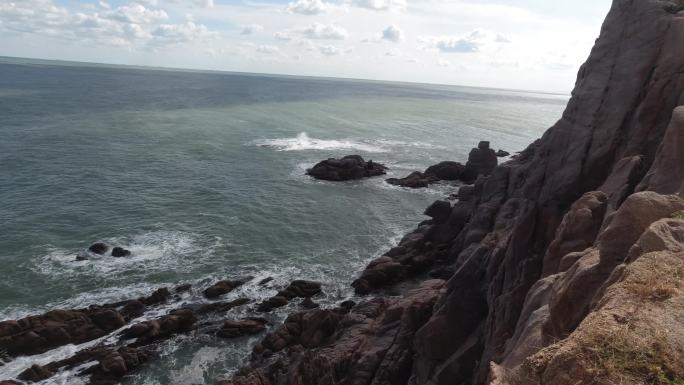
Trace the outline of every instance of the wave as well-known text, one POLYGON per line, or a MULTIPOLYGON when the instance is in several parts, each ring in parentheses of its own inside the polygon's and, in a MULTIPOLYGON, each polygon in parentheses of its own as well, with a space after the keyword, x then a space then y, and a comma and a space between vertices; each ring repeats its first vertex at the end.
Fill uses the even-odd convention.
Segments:
POLYGON ((254 141, 254 144, 263 147, 273 148, 277 151, 291 151, 314 150, 343 150, 341 149, 352 150, 350 149, 366 152, 373 152, 380 153, 389 151, 389 149, 363 141, 345 140, 329 140, 310 138, 306 132, 302 132, 293 138, 267 139, 254 141))

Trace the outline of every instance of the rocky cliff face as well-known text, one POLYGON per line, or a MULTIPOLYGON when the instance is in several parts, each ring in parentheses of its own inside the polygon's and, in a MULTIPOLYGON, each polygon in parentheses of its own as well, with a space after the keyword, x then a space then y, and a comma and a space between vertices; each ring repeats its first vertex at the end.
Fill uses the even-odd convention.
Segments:
MULTIPOLYGON (((371 264, 356 283, 357 292, 366 293, 433 269, 431 275, 447 280, 434 294, 434 306, 422 310, 424 316, 412 318, 411 327, 396 327, 395 344, 379 344, 371 349, 374 360, 367 361, 367 351, 354 353, 343 343, 356 322, 370 334, 377 333, 368 323, 382 329, 389 315, 384 311, 332 328, 323 354, 318 346, 308 350, 312 356, 290 353, 280 355, 270 369, 259 357, 227 384, 317 384, 317 377, 301 374, 301 357, 309 357, 308 370, 331 370, 325 384, 519 384, 610 383, 615 378, 572 356, 591 343, 590 331, 606 319, 639 319, 622 325, 645 325, 649 318, 624 315, 625 311, 606 313, 626 293, 631 274, 648 271, 645 254, 661 268, 682 259, 674 254, 683 243, 680 220, 658 222, 684 207, 684 202, 677 194, 684 194, 684 108, 676 108, 684 103, 684 16, 667 12, 668 0, 615 0, 590 56, 579 72, 576 87, 561 119, 518 157, 496 168, 491 176, 478 179, 474 186, 463 190, 456 205, 429 210, 432 218, 402 240, 401 244, 371 264), (369 362, 362 375, 354 370, 363 362, 369 362), (387 376, 388 367, 404 376, 387 376), (642 241, 649 231, 657 233, 642 241), (406 354, 396 354, 399 346, 406 354)), ((664 313, 662 324, 674 329, 660 354, 667 362, 684 362, 680 341, 683 327, 666 307, 649 304, 651 311, 664 313)), ((663 383, 683 375, 680 366, 662 363, 659 373, 627 373, 642 383, 663 383)), ((672 305, 679 304, 682 276, 676 275, 670 280, 672 305)), ((399 310, 393 321, 402 323, 399 310)))

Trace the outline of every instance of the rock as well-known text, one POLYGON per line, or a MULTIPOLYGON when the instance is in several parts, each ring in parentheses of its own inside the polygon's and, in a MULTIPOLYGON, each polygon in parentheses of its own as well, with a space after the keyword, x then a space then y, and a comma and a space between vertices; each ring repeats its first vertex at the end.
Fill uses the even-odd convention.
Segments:
POLYGON ((146 305, 153 305, 157 304, 164 303, 169 299, 167 298, 171 295, 169 289, 164 287, 158 289, 154 292, 148 297, 142 297, 137 300, 146 305))
POLYGON ((192 286, 191 284, 183 284, 178 286, 173 290, 177 293, 181 293, 186 292, 191 290, 192 286))
POLYGON ((496 156, 499 157, 505 157, 510 156, 510 153, 507 151, 506 151, 499 149, 500 150, 496 151, 496 156))
POLYGON ((316 303, 310 298, 306 298, 300 302, 300 307, 307 309, 312 309, 320 307, 320 305, 316 303))
POLYGON ((34 382, 38 382, 52 377, 54 373, 48 369, 40 365, 34 364, 29 368, 20 373, 17 378, 24 381, 34 382))
POLYGON ((78 261, 90 260, 87 254, 83 253, 78 253, 76 256, 75 260, 78 261))
POLYGON ((649 190, 665 194, 676 194, 682 192, 684 178, 684 153, 681 148, 684 148, 684 106, 679 106, 672 111, 672 116, 662 141, 655 158, 654 162, 644 178, 637 188, 638 191, 645 190, 649 190))
POLYGON ((120 247, 114 247, 112 250, 112 254, 111 252, 112 257, 127 257, 131 255, 131 252, 128 250, 124 249, 120 247))
POLYGON ((263 312, 269 312, 273 309, 285 306, 290 302, 286 297, 280 296, 274 296, 259 304, 256 311, 263 312))
POLYGON ((434 202, 425 210, 424 215, 431 217, 437 223, 444 223, 449 217, 451 213, 451 204, 446 201, 439 200, 434 202))
POLYGON ((263 286, 270 282, 274 280, 274 278, 272 277, 268 277, 263 279, 257 283, 261 286, 263 286))
POLYGON ((425 170, 424 174, 427 176, 432 176, 440 180, 447 180, 451 181, 460 179, 462 174, 465 170, 465 166, 458 162, 448 161, 444 161, 429 167, 425 170))
POLYGON ((93 253, 102 255, 106 253, 109 248, 105 243, 98 242, 91 245, 88 249, 89 251, 93 253))
POLYGON ((21 383, 16 381, 10 380, 0 380, 0 385, 24 385, 21 383))
POLYGON ((428 185, 437 182, 438 180, 436 177, 427 175, 420 172, 416 171, 410 174, 406 177, 402 178, 392 178, 386 179, 386 182, 393 185, 410 188, 421 188, 428 187, 428 185))
POLYGON ((4 350, 10 356, 39 354, 60 346, 68 344, 80 344, 103 336, 125 325, 125 320, 121 314, 115 310, 101 307, 94 307, 89 309, 75 310, 54 310, 41 315, 27 317, 16 321, 11 320, 0 322, 0 350, 4 350))
POLYGON ((249 318, 242 320, 231 320, 225 321, 221 328, 217 333, 218 336, 222 338, 235 338, 247 335, 251 335, 260 333, 266 329, 265 325, 268 323, 264 318, 249 318))
POLYGON ((321 292, 321 282, 302 280, 296 280, 292 281, 288 287, 278 293, 278 295, 286 298, 290 300, 297 297, 311 297, 321 292))
POLYGON ((203 291, 206 298, 213 299, 230 292, 236 288, 244 284, 246 282, 243 280, 224 280, 216 283, 203 291))
POLYGON ((486 176, 491 175, 498 162, 497 156, 494 150, 489 148, 489 142, 483 141, 479 143, 477 148, 473 148, 470 153, 464 170, 461 177, 462 181, 470 182, 475 181, 480 174, 486 176))
POLYGON ((313 167, 307 170, 307 174, 317 179, 332 181, 343 181, 366 178, 385 174, 387 168, 383 165, 370 160, 366 162, 361 156, 355 155, 350 155, 340 159, 329 159, 320 162, 313 167))
POLYGON ((648 253, 660 251, 669 251, 673 253, 677 253, 684 252, 684 219, 679 219, 665 218, 652 223, 646 231, 642 234, 634 245, 630 248, 626 262, 632 262, 641 256, 648 253))
POLYGON ((143 322, 134 325, 122 331, 119 335, 120 339, 123 340, 135 338, 137 340, 129 346, 137 347, 147 345, 155 341, 168 338, 173 335, 190 331, 197 320, 191 311, 186 309, 172 311, 169 315, 161 317, 157 319, 143 322))
POLYGON ((117 384, 125 376, 130 374, 135 370, 139 368, 150 359, 150 355, 144 351, 139 349, 128 347, 123 347, 117 350, 112 350, 110 353, 99 359, 98 365, 93 368, 90 378, 89 385, 108 385, 117 384))

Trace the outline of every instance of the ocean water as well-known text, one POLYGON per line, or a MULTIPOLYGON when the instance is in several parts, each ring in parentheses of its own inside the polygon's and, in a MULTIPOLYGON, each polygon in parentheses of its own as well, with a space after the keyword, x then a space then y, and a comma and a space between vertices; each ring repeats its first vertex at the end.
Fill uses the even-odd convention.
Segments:
MULTIPOLYGON (((519 152, 560 117, 568 96, 463 87, 209 72, 157 70, 47 62, 2 58, 0 66, 0 319, 13 319, 51 309, 77 307, 149 294, 155 288, 191 282, 195 287, 181 302, 202 301, 201 290, 217 279, 249 276, 276 278, 270 290, 250 282, 225 298, 273 296, 275 289, 296 278, 322 280, 324 293, 317 301, 328 305, 352 297, 349 284, 369 260, 379 255, 422 220, 424 207, 458 189, 453 184, 439 184, 424 190, 409 190, 387 185, 382 178, 342 183, 315 181, 304 175, 306 168, 323 159, 356 153, 390 167, 388 177, 405 175, 445 159, 465 162, 469 150, 481 140, 490 140, 493 147, 519 152), (104 257, 75 262, 75 255, 97 240, 131 249, 131 258, 104 257)), ((130 384, 205 384, 237 367, 259 336, 224 342, 207 335, 180 336, 164 343, 162 357, 124 382, 130 384)), ((31 363, 46 363, 88 345, 59 348, 36 357, 21 357, 0 367, 0 379, 15 375, 31 363)), ((68 371, 45 383, 78 383, 68 371)), ((176 303, 144 315, 150 319, 180 304, 176 303)), ((295 303, 270 315, 276 323, 295 303)), ((228 317, 244 316, 248 310, 236 308, 228 317)))

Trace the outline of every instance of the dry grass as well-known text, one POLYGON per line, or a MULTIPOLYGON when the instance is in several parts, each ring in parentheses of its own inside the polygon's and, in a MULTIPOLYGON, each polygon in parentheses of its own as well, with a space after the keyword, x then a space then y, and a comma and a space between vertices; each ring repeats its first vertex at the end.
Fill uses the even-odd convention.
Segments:
POLYGON ((671 218, 676 219, 684 219, 684 210, 680 211, 678 211, 672 214, 671 217, 671 218))
POLYGON ((670 266, 665 270, 652 258, 650 268, 644 273, 639 276, 631 277, 626 283, 626 288, 642 300, 647 301, 664 301, 676 294, 677 290, 680 286, 684 277, 684 264, 679 264, 675 266, 670 266))
POLYGON ((684 385, 684 370, 681 363, 675 362, 668 352, 669 348, 664 335, 652 330, 630 330, 628 325, 612 333, 598 331, 592 331, 586 334, 581 353, 583 361, 587 362, 591 371, 597 376, 607 379, 611 384, 632 383, 641 383, 651 385, 684 385))

